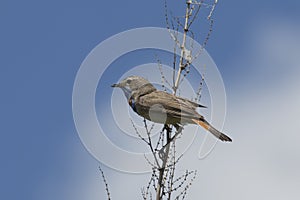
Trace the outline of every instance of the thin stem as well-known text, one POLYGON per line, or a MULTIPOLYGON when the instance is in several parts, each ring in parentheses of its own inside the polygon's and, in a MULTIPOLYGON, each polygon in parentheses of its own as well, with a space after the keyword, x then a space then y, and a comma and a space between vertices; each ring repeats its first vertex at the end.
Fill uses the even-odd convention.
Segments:
POLYGON ((148 139, 148 144, 155 159, 155 161, 157 165, 158 169, 160 167, 156 154, 155 150, 153 148, 152 141, 150 135, 150 133, 147 126, 146 120, 144 117, 144 125, 147 133, 148 139))
MULTIPOLYGON (((159 168, 159 177, 157 187, 156 196, 156 200, 161 200, 162 196, 163 196, 162 192, 163 180, 164 174, 166 167, 166 166, 168 159, 170 147, 170 145, 168 145, 163 155, 164 155, 162 159, 162 166, 163 167, 159 168)), ((167 125, 166 124, 164 128, 166 131, 167 143, 170 143, 172 129, 167 125)))
POLYGON ((186 67, 186 64, 183 63, 185 55, 185 49, 186 38, 188 30, 188 23, 190 15, 190 7, 191 1, 189 0, 187 0, 186 4, 187 4, 186 12, 185 17, 184 31, 183 38, 181 46, 181 52, 179 66, 179 72, 178 70, 177 76, 174 87, 174 93, 175 95, 178 88, 181 74, 182 70, 186 67))
POLYGON ((111 200, 110 193, 108 188, 108 184, 105 177, 104 173, 100 166, 99 165, 99 169, 101 173, 101 174, 105 187, 108 200, 111 200))

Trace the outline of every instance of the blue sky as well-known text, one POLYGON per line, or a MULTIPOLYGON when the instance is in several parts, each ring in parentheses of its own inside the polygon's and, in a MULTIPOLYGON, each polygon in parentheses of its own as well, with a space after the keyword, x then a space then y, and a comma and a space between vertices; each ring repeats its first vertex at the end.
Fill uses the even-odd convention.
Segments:
MULTIPOLYGON (((82 62, 92 49, 102 41, 115 34, 129 29, 148 26, 165 27, 163 1, 103 1, 1 1, 0 6, 0 50, 1 126, 1 199, 105 199, 105 192, 98 170, 99 162, 91 156, 82 144, 75 129, 72 113, 72 90, 76 74, 82 62)), ((289 199, 299 199, 300 194, 295 187, 300 181, 298 170, 300 166, 298 140, 299 124, 296 120, 300 113, 299 106, 299 64, 300 2, 295 0, 279 1, 219 1, 215 14, 214 30, 206 49, 217 65, 223 78, 227 94, 227 116, 224 128, 234 138, 235 144, 219 145, 213 155, 203 162, 195 162, 204 171, 191 191, 191 197, 202 196, 208 199, 254 199, 256 194, 260 197, 279 199, 291 195, 289 199), (222 174, 216 166, 222 166, 226 174, 222 174), (216 193, 213 188, 225 188, 216 193), (263 184, 268 184, 264 191, 263 184), (256 192, 250 193, 252 187, 256 192), (196 190, 203 187, 203 191, 196 190)), ((140 197, 140 183, 146 183, 148 176, 130 175, 118 172, 103 166, 110 181, 111 189, 114 199, 121 199, 122 195, 129 199, 140 197), (135 192, 126 182, 129 178, 136 181, 135 192), (119 191, 131 191, 124 194, 119 191)), ((138 64, 151 61, 151 56, 145 55, 130 63, 138 64)), ((111 77, 109 81, 113 82, 119 78, 111 77)))

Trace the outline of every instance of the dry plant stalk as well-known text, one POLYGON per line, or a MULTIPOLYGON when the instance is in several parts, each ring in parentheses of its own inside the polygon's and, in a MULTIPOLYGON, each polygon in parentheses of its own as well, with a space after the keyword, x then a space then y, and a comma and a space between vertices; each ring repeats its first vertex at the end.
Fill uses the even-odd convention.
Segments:
MULTIPOLYGON (((167 27, 174 42, 173 73, 173 82, 172 89, 175 96, 183 80, 189 72, 190 65, 201 53, 211 35, 213 22, 212 15, 217 4, 217 0, 211 5, 206 3, 202 0, 200 2, 189 0, 186 1, 186 6, 184 18, 184 23, 181 22, 179 17, 173 17, 171 22, 168 13, 168 8, 166 0, 165 1, 165 15, 167 27), (203 42, 201 49, 192 56, 193 44, 192 42, 187 48, 187 37, 189 33, 193 40, 194 35, 190 28, 195 21, 202 7, 210 8, 207 18, 209 22, 209 30, 203 42), (178 39, 179 27, 183 28, 183 36, 181 41, 178 39), (180 50, 180 54, 178 66, 178 72, 177 69, 177 58, 176 51, 178 47, 180 50), (173 20, 177 21, 175 28, 173 20), (170 27, 171 23, 172 30, 170 27)), ((152 145, 150 134, 147 127, 147 122, 144 120, 145 129, 148 136, 147 140, 142 138, 148 145, 150 148, 155 161, 155 163, 147 162, 152 166, 153 172, 151 178, 146 188, 142 193, 144 199, 147 199, 147 194, 152 200, 152 194, 150 191, 150 186, 152 183, 156 195, 155 199, 160 200, 164 198, 170 200, 173 193, 181 190, 174 199, 185 199, 188 190, 196 176, 197 172, 195 171, 186 171, 186 173, 176 178, 175 177, 175 173, 176 165, 182 156, 181 154, 176 160, 176 140, 181 133, 182 133, 183 127, 177 126, 175 127, 165 124, 161 132, 155 148, 152 145), (161 149, 157 149, 159 145, 161 149)), ((166 90, 165 83, 170 87, 170 83, 166 78, 163 72, 161 61, 157 58, 159 70, 161 74, 163 89, 166 90)), ((201 75, 202 77, 199 88, 194 101, 199 101, 201 97, 201 92, 204 81, 204 75, 201 75)))
MULTIPOLYGON (((172 88, 174 96, 176 95, 183 80, 189 73, 190 66, 195 59, 197 59, 206 45, 212 31, 213 20, 212 17, 215 7, 219 0, 213 0, 212 4, 205 3, 204 0, 199 1, 191 0, 186 0, 186 7, 183 19, 179 17, 169 17, 168 12, 167 0, 165 0, 165 13, 166 25, 171 37, 174 41, 173 67, 172 76, 172 86, 164 74, 162 68, 161 60, 157 59, 159 69, 161 74, 163 88, 166 92, 165 84, 172 88), (189 36, 194 40, 194 34, 190 29, 196 20, 201 8, 208 8, 209 12, 206 18, 209 22, 209 30, 202 44, 201 49, 193 54, 193 41, 187 46, 187 37, 189 36), (181 40, 178 38, 179 28, 183 28, 183 36, 181 40), (180 57, 177 59, 177 48, 180 49, 180 57), (175 20, 176 27, 174 24, 175 20)), ((133 128, 140 139, 148 145, 154 160, 152 161, 145 156, 145 159, 152 168, 152 175, 146 187, 141 189, 142 196, 144 200, 150 199, 161 200, 164 198, 171 200, 172 194, 176 195, 174 199, 178 200, 186 198, 187 192, 195 179, 197 174, 196 170, 188 171, 187 169, 185 173, 178 177, 175 176, 176 166, 182 157, 184 155, 176 155, 176 141, 182 133, 183 127, 178 125, 176 126, 165 124, 159 134, 159 138, 155 141, 150 137, 154 126, 154 122, 149 129, 146 119, 143 119, 144 126, 147 137, 143 137, 136 127, 133 121, 131 120, 133 128), (150 189, 153 188, 153 193, 150 189)), ((202 77, 198 91, 194 100, 199 101, 201 96, 201 92, 204 81, 204 75, 201 75, 202 77)), ((105 177, 103 171, 100 169, 105 186, 108 198, 110 200, 110 195, 105 177)))

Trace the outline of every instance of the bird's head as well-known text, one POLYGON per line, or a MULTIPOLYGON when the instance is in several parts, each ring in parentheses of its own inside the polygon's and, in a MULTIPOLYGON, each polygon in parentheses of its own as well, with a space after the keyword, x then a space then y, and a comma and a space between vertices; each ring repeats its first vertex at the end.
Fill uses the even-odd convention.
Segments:
POLYGON ((129 97, 134 97, 151 92, 156 90, 154 86, 147 80, 141 77, 137 76, 129 76, 121 81, 120 83, 114 84, 113 83, 112 87, 117 87, 122 89, 127 99, 131 98, 129 97))

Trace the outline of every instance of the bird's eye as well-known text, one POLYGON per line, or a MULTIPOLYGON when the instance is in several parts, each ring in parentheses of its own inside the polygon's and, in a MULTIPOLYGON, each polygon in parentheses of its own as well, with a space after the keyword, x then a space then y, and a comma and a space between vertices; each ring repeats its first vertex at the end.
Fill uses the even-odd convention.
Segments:
POLYGON ((129 79, 125 82, 128 84, 130 84, 132 80, 129 79))

